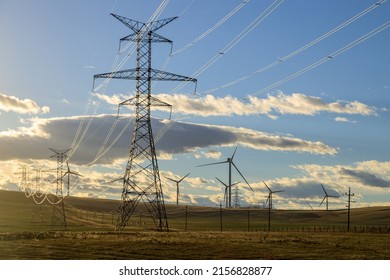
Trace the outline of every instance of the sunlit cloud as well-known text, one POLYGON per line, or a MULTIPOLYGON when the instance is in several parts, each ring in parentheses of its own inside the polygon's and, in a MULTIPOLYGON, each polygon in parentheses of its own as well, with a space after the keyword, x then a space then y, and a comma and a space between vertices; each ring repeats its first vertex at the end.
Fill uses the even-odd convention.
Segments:
POLYGON ((15 112, 21 114, 44 114, 49 113, 50 110, 48 106, 45 106, 41 107, 34 101, 30 99, 19 99, 18 97, 12 96, 7 95, 0 93, 0 110, 7 112, 15 112))
MULTIPOLYGON (((301 93, 295 93, 288 95, 281 92, 280 93, 262 98, 251 96, 244 100, 231 96, 217 97, 212 95, 208 95, 199 98, 182 94, 157 94, 155 97, 172 105, 174 112, 182 114, 187 114, 206 117, 211 116, 242 116, 265 115, 273 119, 279 118, 274 114, 285 115, 301 115, 312 116, 321 113, 332 113, 352 115, 362 115, 367 116, 376 114, 377 109, 357 101, 338 101, 329 103, 319 97, 305 95, 301 93)), ((108 103, 117 105, 128 97, 120 94, 115 94, 111 96, 103 94, 95 93, 95 96, 108 103)))
MULTIPOLYGON (((0 131, 0 145, 2 149, 2 160, 19 159, 44 159, 51 155, 48 148, 64 149, 71 148, 72 160, 77 164, 111 164, 120 159, 127 159, 133 127, 132 117, 117 119, 115 115, 97 115, 89 116, 54 118, 32 118, 23 126, 13 130, 0 131), (75 146, 70 147, 81 124, 83 125, 75 146)), ((165 131, 166 125, 165 120, 152 119, 153 130, 157 135, 160 131, 164 131, 156 145, 158 153, 165 159, 173 159, 172 154, 183 154, 188 153, 201 155, 210 158, 220 158, 220 153, 216 151, 216 147, 225 146, 225 147, 234 146, 238 143, 242 146, 257 150, 285 151, 326 155, 333 155, 337 153, 337 149, 319 141, 309 141, 291 136, 276 135, 246 128, 237 127, 175 122, 165 131)))

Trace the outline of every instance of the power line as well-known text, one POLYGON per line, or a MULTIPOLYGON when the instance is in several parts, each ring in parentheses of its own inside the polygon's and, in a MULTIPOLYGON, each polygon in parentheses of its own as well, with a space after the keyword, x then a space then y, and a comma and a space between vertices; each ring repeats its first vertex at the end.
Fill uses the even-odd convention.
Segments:
POLYGON ((182 48, 174 52, 170 55, 171 57, 180 53, 184 51, 193 46, 214 31, 229 19, 235 14, 249 2, 251 1, 249 0, 244 0, 237 6, 213 26, 206 31, 195 39, 186 45, 182 48))
POLYGON ((249 94, 253 96, 261 94, 266 92, 297 77, 307 72, 340 55, 370 38, 375 35, 381 32, 390 26, 390 21, 389 21, 371 31, 350 43, 327 56, 306 67, 289 76, 262 89, 251 94, 249 94))
POLYGON ((383 4, 389 0, 382 0, 372 5, 341 24, 324 34, 310 42, 306 44, 302 47, 273 62, 257 70, 250 74, 215 88, 206 91, 203 93, 210 93, 222 89, 232 86, 238 83, 253 77, 270 69, 282 63, 304 51, 309 48, 315 45, 334 34, 357 20, 375 9, 379 7, 383 4))
MULTIPOLYGON (((196 78, 210 67, 226 54, 256 27, 268 17, 277 8, 285 1, 283 0, 276 0, 254 20, 241 32, 222 49, 213 57, 208 61, 200 68, 191 75, 192 77, 196 78)), ((183 88, 186 83, 182 83, 171 91, 170 93, 174 93, 183 88)))

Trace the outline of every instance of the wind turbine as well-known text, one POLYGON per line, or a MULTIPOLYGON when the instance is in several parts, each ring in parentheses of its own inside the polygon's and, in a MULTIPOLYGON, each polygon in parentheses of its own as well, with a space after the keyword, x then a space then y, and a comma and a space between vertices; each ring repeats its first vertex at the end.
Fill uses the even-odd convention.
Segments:
POLYGON ((176 183, 177 189, 177 191, 176 204, 179 205, 179 183, 185 179, 189 174, 190 176, 190 173, 188 173, 188 174, 181 178, 182 179, 176 180, 171 178, 165 177, 167 179, 176 183))
POLYGON ((272 191, 267 184, 263 181, 264 185, 266 186, 269 191, 268 200, 267 198, 268 204, 268 229, 270 232, 271 226, 271 211, 273 203, 272 202, 272 197, 273 193, 277 193, 282 192, 285 190, 272 191))
MULTIPOLYGON (((229 186, 219 179, 220 178, 215 177, 219 182, 225 186, 224 197, 225 205, 227 209, 228 206, 228 195, 227 197, 229 186)), ((239 182, 237 182, 231 185, 232 186, 239 184, 239 182)))
POLYGON ((319 206, 320 208, 321 206, 325 200, 326 198, 326 211, 328 211, 328 199, 329 197, 333 197, 336 198, 340 196, 328 195, 328 194, 325 189, 323 185, 321 183, 321 186, 325 194, 325 195, 319 206))
POLYGON ((228 163, 228 169, 229 173, 228 180, 229 180, 228 185, 228 207, 231 208, 231 197, 232 177, 232 166, 234 167, 247 184, 252 192, 254 192, 252 188, 248 182, 240 171, 234 163, 233 160, 234 157, 237 149, 238 147, 238 143, 231 157, 226 160, 227 161, 218 162, 207 164, 197 166, 197 167, 201 167, 205 166, 221 164, 228 163))
POLYGON ((67 174, 68 175, 67 186, 67 196, 69 196, 70 190, 70 174, 77 176, 79 176, 83 177, 82 175, 77 172, 73 171, 70 170, 69 166, 69 162, 67 161, 66 160, 67 170, 63 175, 64 178, 67 174))

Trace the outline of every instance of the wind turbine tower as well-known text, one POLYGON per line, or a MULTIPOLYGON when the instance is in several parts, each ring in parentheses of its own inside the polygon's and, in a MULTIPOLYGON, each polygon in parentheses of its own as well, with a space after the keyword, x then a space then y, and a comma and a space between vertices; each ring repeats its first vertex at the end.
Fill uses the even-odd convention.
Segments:
POLYGON ((128 105, 135 106, 135 115, 134 128, 131 143, 129 156, 123 180, 123 186, 118 218, 116 226, 116 231, 122 231, 126 226, 131 216, 141 200, 143 201, 158 230, 161 231, 169 231, 169 229, 158 166, 154 140, 152 131, 151 116, 151 106, 172 106, 151 96, 151 85, 152 80, 165 81, 198 82, 196 79, 175 74, 159 70, 153 69, 151 64, 152 50, 152 43, 172 43, 172 41, 156 33, 156 31, 176 19, 175 17, 143 23, 138 21, 114 14, 110 14, 134 32, 119 41, 131 41, 136 43, 136 67, 132 69, 118 71, 94 75, 94 81, 99 78, 108 79, 124 79, 136 81, 136 96, 120 103, 118 107, 128 105))
POLYGON ((229 179, 228 186, 228 207, 231 208, 232 188, 232 165, 247 184, 251 191, 254 192, 252 188, 246 179, 235 164, 234 164, 233 160, 238 147, 238 145, 237 145, 231 157, 232 158, 227 158, 227 160, 225 161, 207 164, 196 166, 199 167, 214 165, 228 163, 228 181, 229 179))
POLYGON ((69 163, 68 159, 66 162, 67 167, 67 171, 65 172, 63 176, 66 176, 66 174, 68 178, 67 179, 67 196, 71 195, 70 194, 70 176, 71 174, 77 176, 81 176, 82 178, 82 175, 77 172, 70 170, 69 163))
POLYGON ((171 181, 176 183, 177 190, 176 193, 177 191, 176 200, 176 205, 179 205, 179 194, 180 196, 179 186, 180 182, 182 182, 186 177, 190 175, 190 173, 188 173, 188 174, 181 178, 182 179, 176 180, 168 177, 164 177, 167 179, 171 181))
POLYGON ((284 192, 283 191, 285 190, 273 191, 272 191, 270 187, 263 181, 264 185, 266 186, 269 191, 269 194, 267 199, 268 203, 268 229, 270 232, 271 228, 271 213, 273 202, 272 197, 274 193, 284 192))

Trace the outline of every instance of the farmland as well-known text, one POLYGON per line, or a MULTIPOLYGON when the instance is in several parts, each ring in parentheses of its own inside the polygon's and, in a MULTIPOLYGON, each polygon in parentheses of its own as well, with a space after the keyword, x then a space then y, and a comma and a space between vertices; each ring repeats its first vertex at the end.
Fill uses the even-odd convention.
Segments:
POLYGON ((390 207, 357 208, 352 211, 351 231, 346 233, 346 210, 327 211, 283 210, 272 210, 272 232, 266 231, 267 211, 263 209, 220 210, 219 208, 205 207, 167 205, 167 213, 171 232, 156 232, 152 220, 148 217, 146 208, 141 206, 133 216, 124 232, 118 233, 114 231, 118 201, 109 200, 69 197, 65 198, 67 222, 67 230, 60 226, 51 227, 52 205, 37 205, 23 193, 6 191, 0 191, 0 259, 390 259, 390 207))

